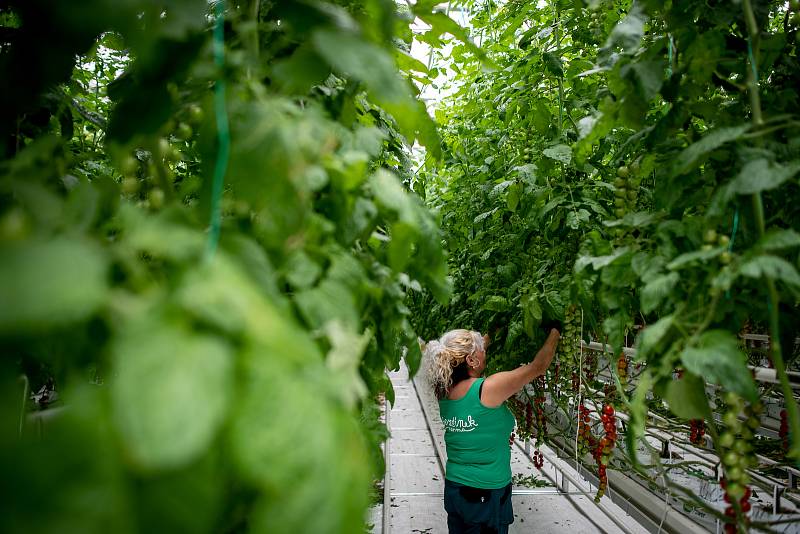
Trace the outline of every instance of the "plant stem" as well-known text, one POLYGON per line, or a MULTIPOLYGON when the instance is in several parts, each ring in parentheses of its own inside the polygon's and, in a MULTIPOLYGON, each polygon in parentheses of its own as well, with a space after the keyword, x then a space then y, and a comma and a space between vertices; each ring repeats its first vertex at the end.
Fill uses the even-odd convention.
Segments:
MULTIPOLYGON (((786 371, 780 340, 779 309, 779 298, 774 280, 769 276, 765 276, 769 300, 768 305, 770 332, 770 350, 772 361, 781 385, 789 424, 792 443, 786 456, 793 458, 796 462, 800 461, 800 415, 786 371)), ((751 0, 743 0, 745 18, 752 50, 748 60, 752 63, 747 71, 748 85, 752 110, 752 121, 755 126, 760 126, 763 122, 756 70, 755 60, 758 49, 757 45, 760 33, 752 8, 751 0)), ((763 201, 760 193, 753 193, 752 199, 755 221, 759 237, 763 237, 766 230, 763 201)))

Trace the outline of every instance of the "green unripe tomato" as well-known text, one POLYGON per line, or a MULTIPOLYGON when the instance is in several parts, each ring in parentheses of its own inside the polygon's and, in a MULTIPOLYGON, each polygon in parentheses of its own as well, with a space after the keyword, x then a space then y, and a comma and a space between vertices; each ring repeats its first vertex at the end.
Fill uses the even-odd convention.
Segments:
POLYGON ((740 439, 735 442, 733 447, 733 451, 734 451, 739 455, 746 455, 752 450, 752 446, 744 439, 740 439))
POLYGON ((169 142, 166 138, 162 137, 158 139, 158 150, 162 157, 166 157, 171 150, 171 146, 169 142))
POLYGON ((615 179, 614 184, 618 189, 625 188, 627 184, 627 181, 623 178, 619 177, 615 179))
POLYGON ((721 262, 725 265, 729 264, 732 260, 732 256, 730 252, 726 251, 723 251, 720 255, 719 257, 721 262))
POLYGON ((616 198, 614 202, 614 204, 615 206, 620 208, 625 207, 625 206, 627 202, 624 198, 616 198))
POLYGON ((716 230, 712 229, 707 229, 704 235, 704 242, 707 243, 712 244, 716 242, 717 240, 717 234, 716 230))
MULTIPOLYGON (((736 465, 726 468, 726 478, 731 481, 740 481, 741 478, 744 472, 738 465, 736 465)), ((736 498, 738 501, 741 497, 736 498)), ((730 492, 730 485, 729 487, 729 494, 730 492)), ((742 491, 742 496, 744 493, 742 491)))
POLYGON ((623 165, 617 169, 617 176, 618 176, 623 179, 628 177, 629 175, 629 169, 627 166, 623 165))
POLYGON ((637 197, 637 193, 635 190, 631 190, 627 192, 627 197, 629 201, 635 201, 637 197))
POLYGON ((721 448, 728 449, 734 445, 735 439, 734 435, 730 432, 725 432, 721 434, 719 444, 721 448))
POLYGON ((753 437, 753 433, 748 427, 744 426, 742 426, 741 431, 741 437, 743 440, 748 441, 752 439, 753 437))
POLYGON ((789 0, 789 10, 795 12, 800 11, 800 0, 789 0))
POLYGON ((732 480, 729 476, 729 481, 727 487, 727 492, 730 497, 738 502, 745 494, 745 489, 741 484, 737 482, 732 480))
POLYGON ((760 419, 756 416, 752 415, 748 418, 746 423, 750 430, 755 431, 761 426, 760 419))
POLYGON ((701 246, 701 250, 706 251, 710 251, 714 249, 713 245, 706 243, 701 246))
POLYGON ((123 174, 127 176, 134 175, 139 168, 139 164, 138 160, 131 155, 126 155, 120 162, 120 170, 123 174))
POLYGON ((165 159, 169 162, 179 162, 182 158, 182 152, 175 147, 171 147, 169 151, 165 155, 165 159))
POLYGON ((29 229, 28 217, 23 210, 17 207, 11 209, 0 218, 0 240, 15 240, 22 239, 27 236, 29 229))
POLYGON ((615 190, 615 197, 620 198, 625 198, 627 197, 628 191, 623 187, 615 190))
POLYGON ((163 191, 159 188, 153 188, 149 193, 148 198, 150 205, 153 209, 159 209, 163 207, 165 196, 163 191))
POLYGON ((187 111, 188 121, 193 125, 199 125, 202 121, 204 117, 204 113, 202 108, 198 104, 193 104, 188 107, 187 111))
POLYGON ((180 122, 175 132, 176 137, 184 141, 188 141, 193 136, 193 130, 191 126, 184 122, 180 122))
POLYGON ((723 464, 728 468, 739 465, 739 455, 734 451, 728 451, 722 459, 723 464))
POLYGON ((240 218, 247 218, 250 214, 250 206, 246 201, 242 200, 237 200, 234 206, 234 211, 236 215, 240 218))
POLYGON ((121 185, 121 191, 126 195, 132 195, 138 192, 140 184, 139 180, 136 178, 131 176, 127 176, 122 180, 121 185))
POLYGON ((616 208, 614 212, 617 218, 621 218, 625 216, 625 212, 626 213, 624 208, 616 208))
POLYGON ((721 234, 718 238, 718 242, 717 240, 718 245, 723 246, 725 247, 729 245, 730 241, 730 239, 727 235, 721 234))
POLYGON ((741 403, 741 399, 734 391, 728 391, 723 394, 723 401, 733 409, 733 411, 739 412, 742 408, 741 403))
POLYGON ((735 430, 739 428, 740 422, 738 418, 736 413, 731 411, 727 411, 729 412, 724 413, 722 419, 723 423, 728 427, 735 430))

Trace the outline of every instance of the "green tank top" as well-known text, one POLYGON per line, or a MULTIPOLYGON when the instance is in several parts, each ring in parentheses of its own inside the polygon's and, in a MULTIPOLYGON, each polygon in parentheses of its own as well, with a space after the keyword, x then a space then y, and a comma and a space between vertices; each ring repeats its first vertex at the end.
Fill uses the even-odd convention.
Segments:
POLYGON ((504 487, 511 482, 509 437, 514 427, 515 420, 505 403, 495 408, 486 407, 480 402, 479 391, 484 379, 480 378, 473 383, 464 397, 457 400, 444 399, 439 401, 440 414, 445 430, 445 439, 447 454, 446 479, 472 487, 484 489, 496 489, 504 487))

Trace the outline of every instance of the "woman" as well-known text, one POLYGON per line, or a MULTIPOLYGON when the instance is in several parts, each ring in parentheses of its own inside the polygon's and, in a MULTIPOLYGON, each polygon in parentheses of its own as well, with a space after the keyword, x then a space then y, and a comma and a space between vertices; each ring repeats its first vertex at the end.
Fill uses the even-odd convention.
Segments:
POLYGON ((505 534, 513 520, 511 500, 511 476, 509 438, 514 426, 514 419, 504 402, 535 378, 543 375, 553 358, 561 334, 554 328, 532 362, 513 370, 495 373, 486 378, 481 378, 487 362, 485 348, 488 344, 488 336, 482 336, 478 332, 459 329, 447 332, 438 340, 432 341, 425 346, 424 351, 429 367, 429 379, 439 402, 440 415, 445 427, 445 440, 448 458, 446 467, 444 505, 448 515, 448 527, 450 534, 505 534))

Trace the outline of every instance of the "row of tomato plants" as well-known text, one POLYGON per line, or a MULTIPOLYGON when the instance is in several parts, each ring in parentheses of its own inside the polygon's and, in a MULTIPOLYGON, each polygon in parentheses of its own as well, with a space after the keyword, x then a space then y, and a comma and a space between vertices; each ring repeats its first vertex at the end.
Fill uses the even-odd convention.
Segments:
MULTIPOLYGON (((412 300, 418 328, 429 339, 452 327, 470 327, 491 333, 490 369, 511 368, 529 359, 541 337, 539 325, 555 319, 564 322, 565 348, 546 380, 574 393, 566 411, 591 401, 592 411, 604 412, 603 398, 613 395, 615 409, 626 413, 626 469, 641 469, 637 451, 649 423, 648 413, 665 401, 674 417, 708 433, 723 466, 722 475, 730 505, 725 517, 726 530, 747 529, 747 469, 752 468, 751 426, 737 424, 738 415, 752 421, 763 410, 762 393, 752 377, 738 337, 744 328, 771 335, 769 359, 781 382, 773 392, 785 405, 789 442, 781 463, 797 465, 800 447, 800 418, 785 369, 796 362, 800 322, 798 261, 800 216, 796 175, 800 167, 800 130, 797 123, 799 74, 796 6, 777 2, 633 2, 605 0, 588 3, 518 1, 500 5, 465 2, 475 29, 496 70, 468 61, 470 52, 458 45, 449 57, 459 61, 454 94, 435 113, 444 130, 445 163, 425 167, 416 178, 429 206, 439 213, 454 280, 454 298, 443 306, 420 294, 412 300), (638 373, 635 387, 626 386, 627 366, 609 364, 610 388, 567 389, 577 369, 578 338, 610 344, 612 354, 620 354, 626 339, 635 342, 638 373), (708 402, 706 382, 725 390, 725 402, 708 402), (730 436, 741 436, 742 450, 731 450, 730 436)), ((607 434, 597 438, 598 469, 604 471, 612 440, 607 434)))

